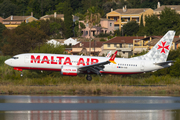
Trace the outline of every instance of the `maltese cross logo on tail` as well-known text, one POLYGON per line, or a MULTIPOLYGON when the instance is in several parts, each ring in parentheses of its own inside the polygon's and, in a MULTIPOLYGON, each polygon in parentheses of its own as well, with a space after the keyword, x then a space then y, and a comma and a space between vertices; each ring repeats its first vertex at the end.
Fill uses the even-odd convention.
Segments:
POLYGON ((162 47, 161 53, 165 53, 165 49, 169 50, 169 45, 165 46, 166 42, 167 41, 163 42, 161 40, 162 46, 158 45, 158 48, 156 49, 161 49, 162 47))

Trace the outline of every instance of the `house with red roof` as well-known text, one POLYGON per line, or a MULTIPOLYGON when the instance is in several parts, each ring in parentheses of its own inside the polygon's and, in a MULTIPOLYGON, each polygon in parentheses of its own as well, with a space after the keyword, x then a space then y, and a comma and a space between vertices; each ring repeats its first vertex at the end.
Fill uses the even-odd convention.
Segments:
POLYGON ((122 57, 127 58, 133 55, 133 40, 140 40, 144 38, 145 37, 140 36, 142 37, 133 36, 129 37, 122 36, 124 37, 115 37, 106 42, 103 43, 103 49, 102 54, 106 54, 110 51, 112 51, 113 54, 116 51, 118 51, 117 55, 118 55, 122 57))
POLYGON ((72 54, 77 55, 83 54, 84 55, 97 55, 97 56, 101 55, 101 53, 103 49, 102 46, 103 48, 103 43, 105 42, 100 42, 93 41, 89 42, 81 42, 73 46, 72 47, 72 54))
POLYGON ((34 21, 37 21, 38 19, 37 20, 34 16, 33 18, 33 14, 32 11, 30 16, 14 16, 12 15, 7 18, 3 20, 3 24, 9 29, 13 29, 17 27, 22 23, 26 23, 34 21))
POLYGON ((175 10, 179 15, 180 13, 180 5, 160 5, 160 2, 158 2, 157 7, 158 8, 154 10, 154 14, 158 16, 159 19, 160 17, 161 12, 165 9, 165 7, 172 9, 170 10, 175 10))

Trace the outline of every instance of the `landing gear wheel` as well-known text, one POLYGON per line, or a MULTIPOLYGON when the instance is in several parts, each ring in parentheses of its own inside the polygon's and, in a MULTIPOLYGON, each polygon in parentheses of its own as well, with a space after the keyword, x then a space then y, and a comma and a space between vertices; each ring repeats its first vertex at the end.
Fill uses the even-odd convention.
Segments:
POLYGON ((93 78, 89 75, 87 75, 86 79, 89 81, 93 80, 91 79, 93 78))
POLYGON ((22 71, 20 76, 23 77, 23 73, 22 71))

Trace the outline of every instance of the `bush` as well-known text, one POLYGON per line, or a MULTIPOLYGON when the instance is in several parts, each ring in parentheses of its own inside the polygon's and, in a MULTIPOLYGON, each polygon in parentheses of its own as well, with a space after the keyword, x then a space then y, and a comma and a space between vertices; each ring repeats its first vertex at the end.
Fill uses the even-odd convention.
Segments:
POLYGON ((107 37, 111 35, 108 33, 101 33, 95 36, 98 37, 107 37))
POLYGON ((46 43, 40 46, 41 47, 37 47, 29 52, 33 53, 47 53, 58 54, 62 54, 65 50, 64 46, 60 45, 46 44, 46 43))

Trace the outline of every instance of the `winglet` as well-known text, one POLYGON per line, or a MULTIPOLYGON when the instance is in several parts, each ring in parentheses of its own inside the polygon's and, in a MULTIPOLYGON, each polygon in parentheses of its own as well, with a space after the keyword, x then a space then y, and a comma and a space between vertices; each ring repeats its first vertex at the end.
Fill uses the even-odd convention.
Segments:
POLYGON ((114 60, 117 54, 117 51, 116 51, 109 60, 110 62, 116 64, 116 62, 114 60))
POLYGON ((110 57, 111 53, 111 50, 107 55, 106 57, 110 57))

